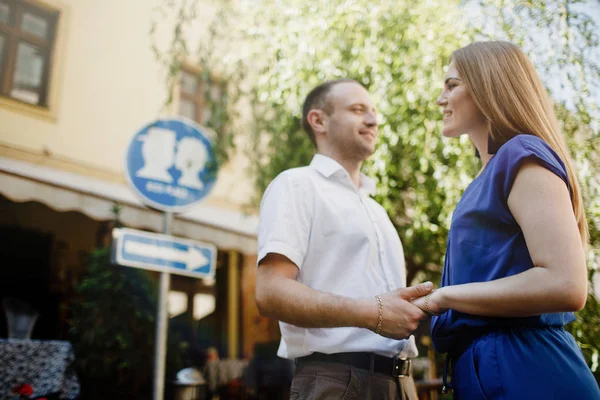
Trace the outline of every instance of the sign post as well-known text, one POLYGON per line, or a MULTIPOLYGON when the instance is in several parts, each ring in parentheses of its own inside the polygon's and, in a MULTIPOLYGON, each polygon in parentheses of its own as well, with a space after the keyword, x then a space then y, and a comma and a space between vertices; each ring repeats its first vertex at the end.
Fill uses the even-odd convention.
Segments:
POLYGON ((207 195, 214 185, 217 171, 216 164, 210 141, 201 127, 190 120, 176 118, 168 118, 157 120, 145 126, 135 134, 129 145, 125 162, 125 174, 129 185, 146 205, 164 211, 163 238, 149 238, 128 230, 116 230, 114 247, 116 264, 160 271, 160 279, 157 316, 154 373, 154 400, 162 400, 164 392, 168 313, 168 293, 170 285, 170 273, 201 277, 214 277, 216 248, 208 249, 172 237, 173 213, 183 211, 195 205, 207 195), (203 261, 209 261, 201 266, 209 272, 194 270, 203 261))
MULTIPOLYGON (((163 400, 165 376, 166 374, 165 370, 166 350, 168 328, 168 293, 170 286, 170 273, 162 271, 160 275, 157 317, 156 325, 154 371, 154 400, 163 400)), ((167 235, 171 235, 172 231, 173 213, 169 212, 164 212, 163 234, 167 235)))

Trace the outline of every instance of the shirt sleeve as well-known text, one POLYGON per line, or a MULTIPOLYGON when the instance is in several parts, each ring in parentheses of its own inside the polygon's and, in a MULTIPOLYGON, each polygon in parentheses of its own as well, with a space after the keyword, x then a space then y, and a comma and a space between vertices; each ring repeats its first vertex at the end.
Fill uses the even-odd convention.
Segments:
POLYGON ((307 251, 310 234, 310 223, 312 218, 310 210, 310 197, 306 195, 306 189, 299 178, 289 173, 283 172, 268 187, 263 196, 260 209, 260 217, 258 237, 258 263, 270 253, 276 253, 285 256, 300 269, 302 265, 307 251))
POLYGON ((507 200, 519 170, 526 161, 532 161, 549 170, 562 179, 569 189, 569 182, 566 168, 563 162, 557 153, 544 141, 538 137, 533 135, 519 135, 508 141, 498 152, 496 156, 500 159, 496 163, 496 181, 503 195, 503 199, 507 200))

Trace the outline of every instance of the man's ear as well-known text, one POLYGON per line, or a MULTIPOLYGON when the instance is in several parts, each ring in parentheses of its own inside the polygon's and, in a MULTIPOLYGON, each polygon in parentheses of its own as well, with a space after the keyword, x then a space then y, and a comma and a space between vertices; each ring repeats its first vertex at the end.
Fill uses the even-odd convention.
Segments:
POLYGON ((307 121, 310 125, 315 135, 315 136, 323 134, 327 131, 327 124, 328 122, 326 113, 322 110, 318 109, 312 109, 307 115, 307 121))

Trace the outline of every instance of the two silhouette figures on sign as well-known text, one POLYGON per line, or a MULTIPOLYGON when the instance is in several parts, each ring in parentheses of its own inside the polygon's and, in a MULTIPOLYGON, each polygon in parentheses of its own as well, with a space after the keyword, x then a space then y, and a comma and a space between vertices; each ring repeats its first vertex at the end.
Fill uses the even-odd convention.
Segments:
POLYGON ((204 185, 199 177, 199 173, 204 167, 209 157, 206 147, 200 140, 192 137, 184 137, 177 143, 175 131, 154 127, 149 129, 147 133, 138 140, 143 140, 142 149, 142 154, 144 165, 134 174, 138 177, 169 183, 173 183, 174 179, 169 171, 173 166, 182 174, 177 181, 178 185, 197 190, 202 190, 204 185))

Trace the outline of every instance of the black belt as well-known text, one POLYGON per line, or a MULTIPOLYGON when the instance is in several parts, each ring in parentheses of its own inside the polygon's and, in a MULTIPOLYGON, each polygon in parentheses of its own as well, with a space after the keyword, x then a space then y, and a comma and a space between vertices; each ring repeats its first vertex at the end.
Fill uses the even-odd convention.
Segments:
POLYGON ((365 352, 351 352, 349 353, 337 353, 333 354, 313 353, 310 355, 296 359, 296 361, 299 365, 306 362, 322 362, 339 363, 349 365, 370 371, 372 366, 374 372, 380 373, 395 378, 409 376, 411 375, 411 359, 392 358, 365 352))

